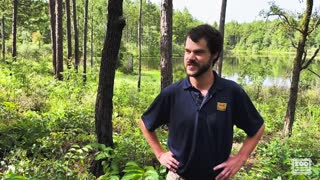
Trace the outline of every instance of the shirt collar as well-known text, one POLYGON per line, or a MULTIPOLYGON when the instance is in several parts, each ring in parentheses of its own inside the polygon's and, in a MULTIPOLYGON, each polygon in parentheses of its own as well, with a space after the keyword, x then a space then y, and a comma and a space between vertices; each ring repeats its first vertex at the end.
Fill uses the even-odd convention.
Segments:
MULTIPOLYGON (((215 92, 223 89, 223 83, 221 81, 221 77, 219 77, 215 71, 213 71, 214 77, 214 83, 210 89, 209 90, 210 93, 214 93, 215 92)), ((193 88, 194 88, 191 83, 188 76, 184 80, 183 85, 183 89, 185 90, 189 90, 193 88)))

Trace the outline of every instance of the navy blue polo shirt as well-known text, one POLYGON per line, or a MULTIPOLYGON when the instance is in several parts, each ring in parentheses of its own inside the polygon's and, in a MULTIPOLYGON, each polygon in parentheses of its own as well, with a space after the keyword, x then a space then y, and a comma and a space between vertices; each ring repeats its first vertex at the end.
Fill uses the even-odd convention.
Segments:
POLYGON ((200 103, 196 96, 195 89, 191 84, 188 77, 163 89, 148 109, 142 116, 142 120, 149 131, 153 131, 162 125, 168 124, 169 132, 167 144, 169 149, 180 163, 177 172, 181 176, 187 179, 213 179, 219 172, 214 172, 213 167, 227 160, 231 152, 233 140, 233 126, 235 125, 239 128, 243 129, 248 136, 254 136, 263 123, 263 119, 259 114, 248 96, 242 88, 236 83, 230 80, 221 78, 213 71, 215 79, 213 85, 200 103))

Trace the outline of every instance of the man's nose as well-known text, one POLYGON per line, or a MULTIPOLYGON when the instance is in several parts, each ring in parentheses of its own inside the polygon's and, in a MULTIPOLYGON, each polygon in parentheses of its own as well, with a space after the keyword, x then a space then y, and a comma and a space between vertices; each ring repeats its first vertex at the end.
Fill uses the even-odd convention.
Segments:
POLYGON ((194 52, 190 52, 188 55, 188 59, 190 60, 194 60, 195 58, 195 53, 194 52))

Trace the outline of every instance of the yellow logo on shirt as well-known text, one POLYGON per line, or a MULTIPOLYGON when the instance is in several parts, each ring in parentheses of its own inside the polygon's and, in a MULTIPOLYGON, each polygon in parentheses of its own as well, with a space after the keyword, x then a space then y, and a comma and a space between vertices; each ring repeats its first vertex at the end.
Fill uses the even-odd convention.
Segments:
POLYGON ((217 110, 220 111, 226 111, 227 105, 227 103, 217 102, 217 110))

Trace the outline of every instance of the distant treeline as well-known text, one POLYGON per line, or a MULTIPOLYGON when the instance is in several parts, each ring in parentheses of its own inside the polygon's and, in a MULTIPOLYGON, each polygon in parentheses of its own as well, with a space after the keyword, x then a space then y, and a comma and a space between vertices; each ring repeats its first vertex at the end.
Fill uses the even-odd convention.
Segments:
MULTIPOLYGON (((293 50, 290 39, 296 37, 293 33, 281 28, 279 20, 256 21, 248 23, 228 22, 225 26, 225 50, 256 51, 276 51, 289 52, 293 50)), ((41 0, 20 0, 18 7, 17 39, 18 53, 19 55, 19 45, 33 43, 40 46, 51 42, 50 37, 50 20, 48 6, 48 2, 41 0)), ((147 0, 143 0, 142 24, 143 33, 142 36, 142 55, 148 57, 159 57, 160 52, 159 48, 160 40, 160 6, 147 0)), ((138 29, 139 7, 139 1, 135 0, 124 0, 123 8, 126 21, 126 25, 123 32, 120 59, 126 60, 137 57, 138 51, 138 29)), ((93 53, 95 57, 100 56, 106 29, 107 7, 107 1, 103 0, 89 1, 88 25, 89 27, 89 38, 88 43, 93 42, 93 53)), ((183 52, 184 36, 190 27, 203 23, 193 17, 187 9, 181 11, 175 10, 173 17, 173 56, 181 56, 183 52)), ((0 16, 4 18, 4 28, 7 52, 10 52, 12 12, 12 2, 8 0, 2 0, 0 3, 0 16)), ((83 17, 84 1, 77 1, 77 10, 79 34, 82 34, 83 28, 83 17)), ((308 46, 312 48, 320 43, 320 28, 311 35, 308 46)), ((66 33, 66 24, 64 19, 64 33, 66 33)), ((80 45, 83 37, 79 36, 80 45)), ((218 27, 218 23, 214 23, 213 26, 218 27)))

